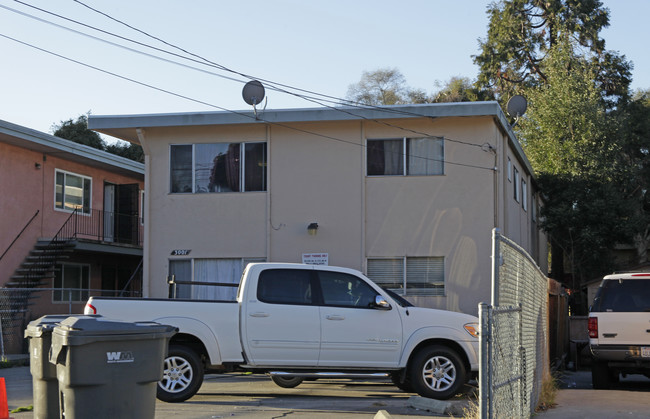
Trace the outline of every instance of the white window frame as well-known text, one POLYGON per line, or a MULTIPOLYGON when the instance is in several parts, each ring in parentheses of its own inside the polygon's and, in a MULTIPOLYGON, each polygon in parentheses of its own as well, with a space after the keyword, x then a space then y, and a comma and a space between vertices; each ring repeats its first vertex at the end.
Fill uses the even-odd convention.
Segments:
MULTIPOLYGON (((232 193, 255 192, 268 192, 268 184, 267 182, 264 190, 256 191, 246 191, 245 177, 245 166, 246 168, 245 153, 246 145, 251 144, 266 144, 265 163, 264 171, 268 165, 268 141, 248 141, 238 142, 227 142, 180 144, 170 144, 169 149, 169 158, 168 160, 169 174, 168 178, 169 182, 169 193, 174 194, 197 194, 196 185, 196 145, 225 144, 225 145, 236 144, 240 144, 239 157, 240 162, 239 173, 239 191, 221 192, 211 192, 214 193, 232 193), (191 146, 191 160, 191 175, 192 179, 191 182, 192 192, 176 192, 172 191, 172 170, 171 166, 172 150, 174 146, 191 146)), ((263 176, 268 180, 266 171, 263 176)))
POLYGON ((514 199, 516 202, 520 202, 520 177, 518 169, 515 166, 514 171, 514 180, 513 184, 514 186, 514 199))
POLYGON ((512 182, 512 171, 513 167, 512 166, 512 162, 510 158, 508 156, 507 161, 507 180, 511 182, 512 182))
POLYGON ((522 207, 524 211, 528 211, 527 189, 527 184, 526 182, 523 178, 521 181, 522 205, 522 207))
POLYGON ((69 263, 61 263, 57 265, 57 275, 60 274, 60 279, 61 283, 57 285, 58 279, 56 275, 53 279, 53 283, 52 302, 56 304, 71 303, 81 303, 88 300, 89 296, 91 273, 91 268, 90 264, 69 263), (64 286, 66 278, 65 277, 66 267, 72 267, 72 266, 81 268, 80 269, 79 287, 73 287, 74 291, 66 291, 68 288, 64 286), (76 293, 78 293, 80 299, 71 299, 70 297, 76 293), (83 278, 84 272, 84 267, 87 274, 87 278, 83 278), (60 297, 56 299, 57 293, 60 293, 60 297))
MULTIPOLYGON (((395 292, 400 295, 409 296, 433 296, 442 297, 446 296, 446 282, 445 257, 441 256, 425 256, 421 257, 406 257, 384 258, 367 258, 366 270, 366 274, 372 281, 372 274, 370 265, 372 261, 388 261, 401 262, 401 267, 402 275, 401 282, 402 284, 400 288, 389 288, 390 290, 395 292), (437 286, 436 288, 412 288, 408 286, 410 273, 409 272, 409 262, 415 263, 417 259, 434 259, 439 260, 442 279, 441 281, 434 281, 441 283, 441 286, 437 286)), ((375 282, 379 285, 382 286, 382 282, 375 282)))
POLYGON ((92 177, 81 175, 77 173, 67 171, 59 169, 55 169, 54 184, 54 210, 71 213, 75 210, 73 209, 66 208, 66 195, 65 190, 66 186, 66 177, 71 176, 81 178, 83 184, 87 179, 90 183, 88 201, 88 206, 87 210, 84 208, 83 203, 85 200, 85 196, 83 195, 84 189, 82 185, 82 204, 77 214, 90 215, 92 210, 92 177), (57 206, 57 201, 58 173, 63 174, 63 185, 61 185, 62 191, 61 190, 62 198, 62 207, 57 206))
POLYGON ((445 138, 442 136, 426 136, 424 137, 406 137, 384 138, 366 138, 366 176, 371 177, 386 177, 401 176, 405 177, 422 176, 445 176, 445 138), (375 174, 371 175, 368 174, 368 145, 369 141, 390 141, 398 140, 402 141, 401 151, 402 157, 402 173, 393 175, 382 174, 376 175, 375 174), (441 168, 440 173, 430 174, 413 174, 409 173, 409 156, 407 152, 408 147, 407 147, 409 140, 418 140, 421 139, 428 139, 440 141, 441 153, 441 157, 439 161, 441 168))

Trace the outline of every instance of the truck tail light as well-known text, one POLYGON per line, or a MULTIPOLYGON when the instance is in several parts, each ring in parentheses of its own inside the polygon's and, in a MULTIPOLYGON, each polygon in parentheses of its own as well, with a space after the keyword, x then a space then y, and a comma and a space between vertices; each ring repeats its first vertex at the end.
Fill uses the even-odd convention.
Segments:
POLYGON ((588 326, 589 338, 598 338, 598 318, 596 317, 589 317, 588 320, 588 326))
POLYGON ((84 310, 84 314, 88 315, 91 314, 97 314, 97 309, 89 303, 87 303, 84 310))

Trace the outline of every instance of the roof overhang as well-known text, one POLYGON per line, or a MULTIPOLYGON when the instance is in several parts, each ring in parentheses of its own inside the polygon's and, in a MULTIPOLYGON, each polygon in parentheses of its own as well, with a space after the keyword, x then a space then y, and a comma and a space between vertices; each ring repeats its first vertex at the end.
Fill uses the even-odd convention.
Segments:
POLYGON ((270 124, 285 124, 309 122, 323 122, 365 120, 376 120, 488 116, 493 118, 502 131, 508 136, 511 144, 521 162, 532 175, 532 169, 502 109, 496 101, 485 102, 467 102, 379 106, 333 107, 263 110, 256 113, 252 111, 230 111, 121 115, 89 115, 88 125, 90 129, 130 142, 139 143, 137 130, 155 127, 180 127, 218 125, 270 124))
POLYGON ((100 168, 114 172, 131 176, 135 174, 144 176, 144 164, 97 149, 22 126, 0 120, 0 141, 12 145, 48 155, 55 155, 65 159, 100 168))

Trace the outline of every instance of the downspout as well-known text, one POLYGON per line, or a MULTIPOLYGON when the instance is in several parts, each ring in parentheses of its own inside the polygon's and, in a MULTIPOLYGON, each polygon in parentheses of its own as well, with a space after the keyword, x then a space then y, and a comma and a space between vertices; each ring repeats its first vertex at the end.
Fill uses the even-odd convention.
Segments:
POLYGON ((145 174, 144 179, 145 201, 144 206, 146 215, 144 219, 143 250, 143 270, 142 293, 143 297, 149 297, 151 288, 150 267, 150 240, 151 204, 150 181, 151 177, 150 152, 145 140, 145 131, 141 128, 136 128, 136 132, 139 142, 143 149, 145 162, 145 174))

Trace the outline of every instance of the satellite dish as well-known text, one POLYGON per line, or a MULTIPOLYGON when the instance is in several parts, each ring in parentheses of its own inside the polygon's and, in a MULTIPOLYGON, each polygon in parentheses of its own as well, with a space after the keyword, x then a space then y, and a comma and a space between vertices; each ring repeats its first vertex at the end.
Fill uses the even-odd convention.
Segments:
POLYGON ((527 100, 521 95, 516 95, 509 99, 507 106, 507 110, 508 114, 516 119, 524 114, 527 108, 527 100))
POLYGON ((265 94, 265 90, 263 86, 258 80, 253 80, 245 84, 243 88, 242 95, 245 102, 249 105, 255 106, 260 103, 261 103, 264 98, 265 94))

